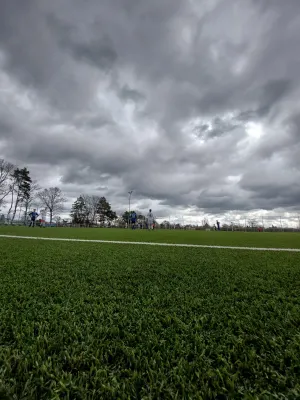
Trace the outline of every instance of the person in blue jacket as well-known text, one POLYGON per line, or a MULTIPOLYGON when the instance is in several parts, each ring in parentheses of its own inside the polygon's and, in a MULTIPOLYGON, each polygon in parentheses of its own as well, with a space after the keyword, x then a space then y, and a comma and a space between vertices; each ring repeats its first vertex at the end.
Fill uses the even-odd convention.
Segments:
POLYGON ((133 211, 131 214, 131 221, 132 229, 135 229, 136 225, 137 218, 137 214, 133 211))
POLYGON ((35 227, 36 221, 36 220, 39 215, 36 211, 36 209, 35 209, 29 214, 30 218, 31 218, 29 227, 35 227))

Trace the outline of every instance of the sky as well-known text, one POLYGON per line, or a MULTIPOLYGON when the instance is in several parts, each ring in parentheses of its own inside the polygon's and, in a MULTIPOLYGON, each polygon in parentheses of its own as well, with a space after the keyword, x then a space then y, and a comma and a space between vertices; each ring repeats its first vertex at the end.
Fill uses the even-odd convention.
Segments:
POLYGON ((114 209, 121 212, 128 208, 128 191, 133 190, 132 207, 144 212, 151 207, 158 218, 183 219, 187 222, 199 222, 205 217, 225 221, 253 217, 271 219, 278 215, 297 216, 300 208, 300 53, 299 48, 300 26, 300 0, 135 0, 2 0, 0 6, 0 157, 29 169, 42 187, 59 186, 68 199, 66 210, 81 193, 106 196, 114 209))

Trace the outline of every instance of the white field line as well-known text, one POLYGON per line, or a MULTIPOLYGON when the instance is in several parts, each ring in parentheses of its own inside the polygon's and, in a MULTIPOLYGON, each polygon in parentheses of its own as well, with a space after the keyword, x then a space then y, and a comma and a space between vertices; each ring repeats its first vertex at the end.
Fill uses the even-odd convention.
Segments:
POLYGON ((175 247, 198 248, 223 249, 240 250, 261 251, 284 252, 300 252, 300 249, 292 248, 268 248, 236 246, 207 245, 193 244, 185 244, 150 242, 121 241, 99 240, 80 239, 62 238, 40 237, 25 236, 5 235, 0 235, 0 238, 23 239, 35 240, 50 241, 57 241, 76 242, 93 243, 112 244, 135 245, 157 246, 168 247, 175 247))

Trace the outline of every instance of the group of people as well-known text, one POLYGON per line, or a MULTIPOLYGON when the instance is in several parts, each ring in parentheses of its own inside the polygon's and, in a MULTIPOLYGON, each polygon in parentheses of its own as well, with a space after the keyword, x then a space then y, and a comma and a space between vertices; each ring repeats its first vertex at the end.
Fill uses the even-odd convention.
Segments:
MULTIPOLYGON (((155 228, 154 219, 154 217, 151 209, 150 209, 146 217, 146 225, 148 230, 151 230, 155 228)), ((136 229, 137 225, 137 214, 133 211, 130 216, 131 223, 131 227, 133 230, 136 229)))
MULTIPOLYGON (((40 223, 40 227, 45 227, 46 225, 46 210, 41 210, 40 214, 38 214, 35 208, 33 211, 29 213, 30 221, 29 227, 35 227, 39 216, 41 213, 41 217, 39 221, 40 223)), ((151 209, 150 209, 147 215, 146 220, 146 225, 148 230, 152 230, 155 226, 154 221, 154 217, 151 209)), ((131 224, 132 229, 136 229, 137 225, 137 214, 133 211, 130 216, 131 224)))

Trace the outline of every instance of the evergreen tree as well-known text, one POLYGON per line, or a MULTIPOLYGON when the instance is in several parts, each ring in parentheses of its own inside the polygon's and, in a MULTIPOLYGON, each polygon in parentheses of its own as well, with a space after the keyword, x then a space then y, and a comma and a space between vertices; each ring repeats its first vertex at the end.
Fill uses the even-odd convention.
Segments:
POLYGON ((125 211, 122 216, 122 221, 123 219, 124 223, 128 224, 129 221, 129 224, 131 220, 131 216, 134 212, 137 216, 137 220, 139 223, 143 222, 144 218, 144 216, 134 210, 131 210, 129 214, 129 211, 125 211))
POLYGON ((78 224, 83 224, 86 222, 88 222, 88 211, 83 197, 81 196, 77 198, 77 199, 72 206, 71 214, 70 214, 72 218, 72 222, 78 224))
POLYGON ((22 169, 16 168, 12 175, 13 181, 13 190, 15 194, 15 199, 14 208, 12 216, 11 223, 14 220, 18 206, 23 202, 25 202, 29 199, 30 195, 31 187, 32 180, 29 174, 29 172, 26 167, 22 169))
POLYGON ((101 197, 99 200, 97 209, 97 213, 99 217, 100 224, 104 224, 107 222, 109 222, 115 220, 117 217, 116 213, 111 209, 111 205, 108 202, 105 197, 101 197))
POLYGON ((110 209, 110 210, 107 214, 107 218, 109 222, 110 220, 110 222, 115 220, 117 219, 117 215, 115 211, 114 213, 114 211, 110 209))
POLYGON ((122 218, 124 222, 125 223, 127 224, 130 220, 131 215, 131 211, 129 214, 129 211, 125 211, 122 216, 122 218))

